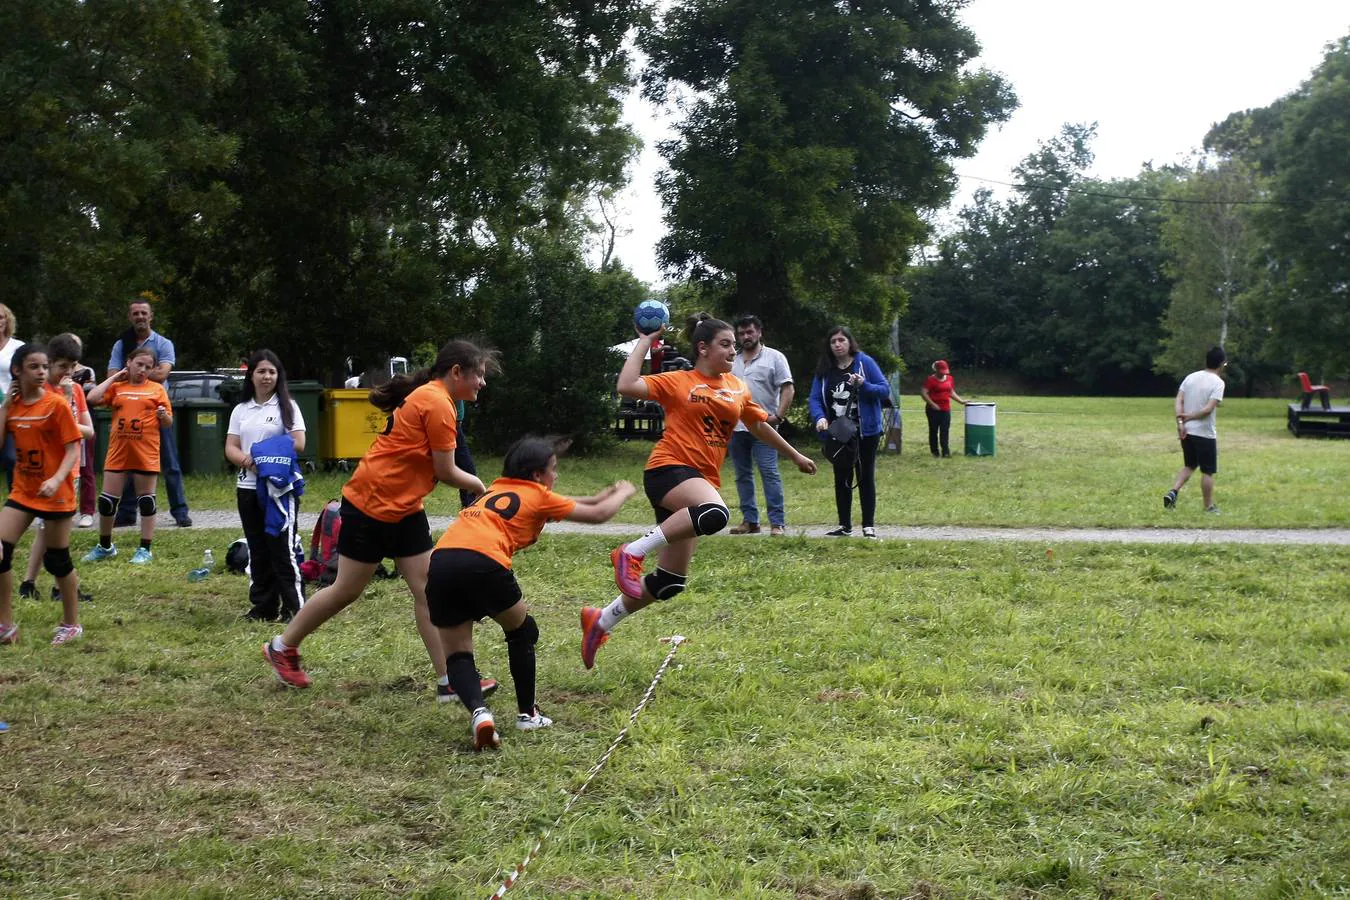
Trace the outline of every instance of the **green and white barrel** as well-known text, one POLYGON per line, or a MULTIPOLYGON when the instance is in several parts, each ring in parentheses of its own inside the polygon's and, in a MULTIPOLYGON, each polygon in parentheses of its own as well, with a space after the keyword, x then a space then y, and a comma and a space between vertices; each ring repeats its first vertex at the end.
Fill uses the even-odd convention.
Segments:
POLYGON ((996 403, 970 403, 965 406, 965 454, 969 456, 993 456, 995 452, 995 421, 996 403))

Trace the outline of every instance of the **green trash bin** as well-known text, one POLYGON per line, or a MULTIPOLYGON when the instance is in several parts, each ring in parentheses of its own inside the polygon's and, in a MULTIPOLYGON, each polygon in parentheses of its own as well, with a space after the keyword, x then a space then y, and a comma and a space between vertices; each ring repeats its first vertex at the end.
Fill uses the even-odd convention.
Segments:
POLYGON ((995 452, 995 421, 996 403, 968 403, 965 407, 965 455, 970 456, 993 456, 995 452))
POLYGON ((315 468, 321 446, 323 421, 321 406, 323 387, 318 381, 301 380, 288 382, 288 390, 300 410, 306 427, 305 448, 298 456, 302 468, 307 471, 311 471, 315 468))
POLYGON ((219 474, 228 468, 224 455, 225 437, 228 425, 230 406, 221 400, 202 398, 191 398, 173 404, 180 465, 183 474, 219 474))
POLYGON ((105 406, 91 406, 90 411, 96 433, 95 438, 94 470, 102 473, 107 452, 111 430, 112 410, 105 406))

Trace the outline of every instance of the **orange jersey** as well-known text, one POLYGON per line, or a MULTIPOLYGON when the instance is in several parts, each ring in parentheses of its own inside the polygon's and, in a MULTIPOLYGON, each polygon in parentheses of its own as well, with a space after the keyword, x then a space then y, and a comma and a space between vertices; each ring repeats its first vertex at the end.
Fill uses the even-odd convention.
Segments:
POLYGON ((376 520, 393 523, 423 509, 423 498, 434 489, 436 482, 432 457, 432 451, 453 451, 456 445, 456 415, 454 403, 443 381, 436 379, 414 389, 394 412, 391 426, 374 441, 343 490, 343 495, 363 512, 376 520))
POLYGON ((511 568, 513 554, 535 542, 547 522, 562 520, 572 513, 577 502, 553 492, 535 481, 502 478, 493 482, 482 496, 464 510, 437 543, 437 549, 452 548, 472 550, 487 556, 507 568, 511 568))
POLYGON ((160 466, 160 423, 156 414, 159 407, 171 409, 169 398, 162 384, 148 379, 139 385, 121 382, 111 385, 104 395, 103 404, 111 407, 113 413, 107 453, 104 464, 105 471, 138 471, 158 473, 160 466))
POLYGON ((10 496, 15 502, 31 509, 49 512, 72 512, 77 508, 75 486, 77 471, 74 465, 54 495, 41 498, 38 492, 43 482, 55 475, 64 458, 67 445, 83 440, 71 410, 59 390, 54 394, 45 390, 38 401, 29 405, 20 397, 11 402, 5 428, 14 436, 16 452, 13 489, 10 496))
POLYGON ((753 401, 749 389, 741 379, 733 375, 705 376, 693 370, 642 376, 648 390, 648 398, 659 403, 665 411, 665 430, 649 457, 646 470, 677 464, 694 468, 715 487, 720 487, 720 469, 726 454, 729 440, 738 419, 750 427, 767 419, 767 413, 753 401))

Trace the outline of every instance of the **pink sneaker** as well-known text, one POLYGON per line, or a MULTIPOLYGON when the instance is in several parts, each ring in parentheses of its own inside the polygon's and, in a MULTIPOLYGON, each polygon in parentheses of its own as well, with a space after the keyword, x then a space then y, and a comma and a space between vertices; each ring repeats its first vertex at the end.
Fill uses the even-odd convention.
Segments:
POLYGON ((624 544, 612 551, 611 557, 615 575, 616 586, 625 596, 635 599, 641 599, 643 595, 643 560, 632 556, 627 551, 628 544, 624 544))
POLYGON ((81 637, 83 633, 83 629, 81 625, 77 624, 74 625, 62 624, 56 628, 54 637, 51 642, 51 646, 59 646, 81 637))
POLYGON ((593 668, 597 651, 609 638, 609 633, 600 628, 599 622, 602 612, 599 608, 591 607, 584 607, 580 613, 582 631, 581 652, 583 664, 586 669, 593 668))
POLYGON ((284 651, 275 651, 270 640, 263 644, 263 654, 266 660, 271 666, 277 678, 285 684, 299 688, 307 688, 310 684, 310 678, 301 667, 301 661, 298 652, 295 648, 289 648, 284 651))
POLYGON ((5 645, 17 643, 19 631, 19 627, 15 624, 8 625, 0 624, 0 645, 5 645))

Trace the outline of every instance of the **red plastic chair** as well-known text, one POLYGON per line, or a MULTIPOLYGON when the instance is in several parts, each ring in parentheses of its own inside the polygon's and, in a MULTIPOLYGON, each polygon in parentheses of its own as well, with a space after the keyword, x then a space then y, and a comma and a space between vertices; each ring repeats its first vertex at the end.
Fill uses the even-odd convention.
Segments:
POLYGON ((1315 392, 1318 395, 1323 409, 1328 411, 1331 407, 1329 386, 1325 385, 1313 385, 1306 371, 1298 373, 1302 388, 1301 406, 1304 410, 1309 408, 1312 396, 1315 392))

